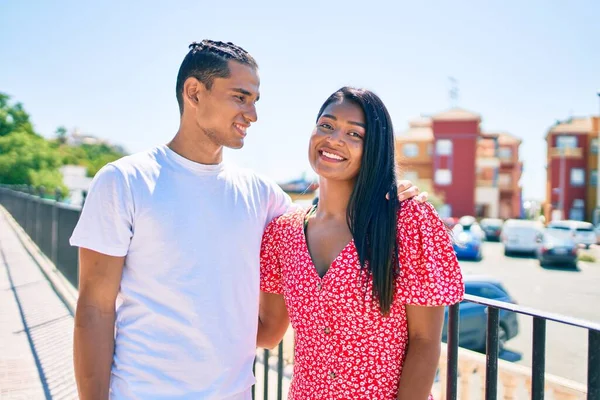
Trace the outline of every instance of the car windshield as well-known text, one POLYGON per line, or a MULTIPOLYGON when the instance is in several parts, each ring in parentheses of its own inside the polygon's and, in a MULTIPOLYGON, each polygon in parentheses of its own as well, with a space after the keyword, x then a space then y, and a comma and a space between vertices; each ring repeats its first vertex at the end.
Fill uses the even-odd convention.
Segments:
POLYGON ((571 242, 571 237, 570 230, 562 228, 563 227, 557 228, 552 227, 546 229, 545 234, 545 239, 547 242, 551 242, 555 244, 566 244, 571 242))

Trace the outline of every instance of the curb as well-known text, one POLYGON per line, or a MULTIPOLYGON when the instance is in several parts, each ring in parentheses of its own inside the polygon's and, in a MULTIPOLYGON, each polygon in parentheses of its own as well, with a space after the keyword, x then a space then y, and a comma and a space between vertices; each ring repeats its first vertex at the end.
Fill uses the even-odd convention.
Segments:
POLYGON ((35 262, 39 268, 51 285, 53 289, 69 311, 72 316, 74 316, 76 308, 78 293, 77 289, 72 285, 56 267, 53 263, 38 247, 4 207, 0 205, 0 212, 8 223, 29 255, 35 262))

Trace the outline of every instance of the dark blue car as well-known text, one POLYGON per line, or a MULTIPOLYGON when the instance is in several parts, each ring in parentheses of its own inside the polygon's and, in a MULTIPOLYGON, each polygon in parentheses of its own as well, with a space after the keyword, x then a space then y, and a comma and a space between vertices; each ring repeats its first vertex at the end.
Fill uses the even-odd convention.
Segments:
POLYGON ((459 222, 452 230, 453 247, 457 257, 460 260, 466 259, 480 261, 482 258, 482 243, 485 235, 477 223, 468 224, 462 224, 459 222))
MULTIPOLYGON (((486 307, 472 302, 464 301, 460 303, 459 314, 459 346, 465 348, 477 351, 485 351, 486 343, 487 315, 486 307)), ((516 303, 499 281, 492 278, 479 276, 467 276, 465 278, 465 293, 471 295, 511 303, 516 303)), ((516 313, 504 310, 500 310, 499 315, 499 348, 502 350, 506 342, 516 336, 519 332, 519 328, 516 313)), ((447 330, 448 310, 446 308, 442 340, 446 343, 447 337, 447 330)))

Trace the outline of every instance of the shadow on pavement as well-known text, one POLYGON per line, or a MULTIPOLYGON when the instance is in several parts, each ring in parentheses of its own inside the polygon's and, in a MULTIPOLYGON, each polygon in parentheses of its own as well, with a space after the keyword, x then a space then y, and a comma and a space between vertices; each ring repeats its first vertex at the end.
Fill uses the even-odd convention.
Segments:
POLYGON ((581 272, 581 269, 577 266, 567 265, 555 264, 547 265, 549 264, 545 264, 540 267, 543 269, 551 271, 555 271, 574 272, 581 272))

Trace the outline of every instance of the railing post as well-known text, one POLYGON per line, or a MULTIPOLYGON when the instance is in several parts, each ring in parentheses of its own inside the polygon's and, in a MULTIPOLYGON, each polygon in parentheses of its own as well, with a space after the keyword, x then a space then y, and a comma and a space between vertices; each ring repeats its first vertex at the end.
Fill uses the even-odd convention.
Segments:
POLYGON ((533 322, 532 365, 531 396, 532 400, 544 400, 545 373, 545 356, 546 334, 546 320, 538 317, 533 317, 533 322))
POLYGON ((497 308, 488 306, 487 309, 488 313, 486 343, 486 379, 485 400, 497 400, 498 365, 498 356, 499 352, 498 341, 499 311, 497 308))
POLYGON ((451 400, 457 400, 458 363, 459 315, 459 303, 453 305, 449 306, 448 312, 447 353, 447 367, 446 390, 446 399, 451 400))
POLYGON ((588 333, 588 374, 587 379, 588 389, 587 400, 600 400, 600 332, 589 328, 588 333))
POLYGON ((55 202, 53 205, 52 212, 51 249, 51 260, 58 269, 58 228, 59 230, 58 221, 59 203, 61 199, 61 193, 59 189, 55 189, 55 202))
POLYGON ((263 361, 264 375, 263 379, 264 387, 264 400, 268 400, 268 385, 269 381, 268 377, 269 371, 269 366, 268 362, 269 362, 270 351, 267 349, 265 349, 263 355, 263 361))
POLYGON ((278 375, 277 380, 277 398, 278 400, 282 400, 283 394, 283 340, 279 343, 278 348, 278 366, 277 371, 278 375))

